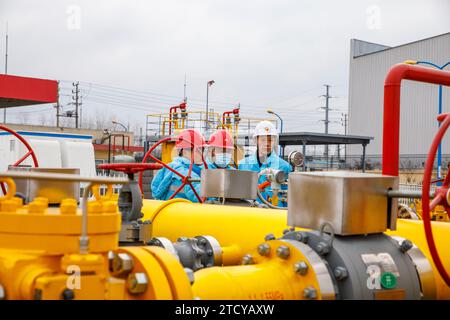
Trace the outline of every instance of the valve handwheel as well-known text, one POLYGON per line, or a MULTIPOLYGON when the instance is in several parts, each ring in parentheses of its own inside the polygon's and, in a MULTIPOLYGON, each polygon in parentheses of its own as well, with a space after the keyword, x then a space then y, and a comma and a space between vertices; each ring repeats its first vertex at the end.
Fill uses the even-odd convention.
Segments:
MULTIPOLYGON (((28 152, 13 164, 12 163, 13 168, 18 166, 29 157, 31 156, 34 166, 35 167, 39 167, 38 161, 34 151, 30 145, 20 134, 13 130, 4 126, 0 125, 0 130, 2 130, 8 132, 18 139, 22 144, 24 144, 28 151, 28 152)), ((1 182, 0 185, 4 195, 6 195, 6 190, 5 186, 3 182, 1 182)))
POLYGON ((447 285, 450 286, 450 276, 443 265, 438 253, 432 232, 430 217, 430 212, 438 205, 442 205, 448 214, 450 214, 450 167, 441 187, 436 187, 434 199, 430 203, 430 186, 435 157, 439 145, 450 124, 450 113, 438 115, 438 121, 442 123, 433 141, 429 151, 425 166, 423 181, 422 198, 422 216, 425 233, 430 253, 434 263, 441 276, 447 285))
MULTIPOLYGON (((144 156, 142 161, 143 165, 147 160, 149 158, 180 177, 182 181, 182 183, 178 189, 170 196, 169 200, 172 199, 187 185, 191 188, 194 194, 200 203, 203 203, 205 199, 199 196, 199 195, 192 184, 191 179, 192 168, 194 160, 194 153, 191 153, 191 159, 190 166, 188 172, 186 176, 169 166, 165 163, 159 159, 152 155, 152 152, 161 144, 169 141, 173 139, 171 137, 167 137, 160 140, 153 145, 147 152, 144 156)), ((143 174, 141 171, 139 174, 139 187, 143 193, 143 184, 142 182, 143 178, 143 174)), ((202 161, 205 169, 209 169, 208 168, 207 164, 202 154, 202 161)), ((191 135, 191 141, 194 141, 193 137, 191 135)))
POLYGON ((112 170, 122 172, 128 175, 129 176, 139 172, 142 172, 146 170, 158 170, 164 167, 160 164, 156 163, 111 163, 109 164, 101 164, 97 167, 100 169, 108 170, 112 170))

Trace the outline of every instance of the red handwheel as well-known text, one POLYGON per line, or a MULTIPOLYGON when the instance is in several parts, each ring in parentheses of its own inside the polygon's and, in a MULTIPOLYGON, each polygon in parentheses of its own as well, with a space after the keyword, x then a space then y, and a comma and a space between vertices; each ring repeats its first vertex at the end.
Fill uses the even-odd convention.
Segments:
POLYGON ((422 216, 425 234, 429 250, 434 263, 439 273, 447 285, 450 286, 450 277, 443 264, 438 253, 432 232, 430 213, 437 205, 442 205, 448 214, 450 214, 450 169, 449 169, 441 187, 437 187, 435 191, 435 195, 432 201, 430 203, 430 187, 431 179, 436 153, 439 145, 450 124, 450 113, 438 115, 438 121, 442 123, 433 141, 429 151, 425 166, 423 181, 422 198, 422 208, 423 212, 422 216))
MULTIPOLYGON (((17 138, 28 150, 28 152, 13 164, 11 165, 15 167, 16 167, 20 165, 26 159, 31 156, 34 166, 35 167, 39 167, 38 161, 34 151, 30 145, 20 134, 13 130, 4 126, 0 125, 0 130, 2 130, 8 132, 17 138)), ((6 189, 4 183, 0 183, 0 184, 3 194, 6 194, 6 189)))
MULTIPOLYGON (((178 189, 170 196, 169 200, 172 199, 187 185, 192 189, 194 194, 201 204, 205 201, 199 195, 190 181, 191 177, 192 169, 194 161, 194 152, 191 153, 191 159, 189 168, 188 173, 186 176, 180 173, 163 162, 151 154, 161 143, 165 143, 173 139, 171 137, 167 137, 160 140, 153 145, 146 153, 143 158, 142 163, 146 163, 149 158, 180 177, 182 181, 182 183, 178 189)), ((139 177, 139 187, 143 193, 143 186, 142 184, 143 174, 144 173, 140 172, 139 177)), ((208 166, 202 155, 202 160, 205 167, 207 170, 208 166)), ((194 141, 193 135, 191 132, 191 141, 194 141)))

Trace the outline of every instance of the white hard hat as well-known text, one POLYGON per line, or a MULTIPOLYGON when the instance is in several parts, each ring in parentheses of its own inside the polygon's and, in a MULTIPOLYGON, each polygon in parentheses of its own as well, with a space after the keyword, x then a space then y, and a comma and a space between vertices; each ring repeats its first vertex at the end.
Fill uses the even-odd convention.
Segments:
POLYGON ((253 137, 255 138, 259 136, 277 136, 278 138, 278 132, 273 123, 269 121, 265 120, 258 123, 255 128, 253 137))

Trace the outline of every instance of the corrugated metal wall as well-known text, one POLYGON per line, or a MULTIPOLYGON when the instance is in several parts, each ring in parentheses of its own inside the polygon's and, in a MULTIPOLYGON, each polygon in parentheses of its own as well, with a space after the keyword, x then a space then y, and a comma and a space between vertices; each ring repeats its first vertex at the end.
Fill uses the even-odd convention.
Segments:
MULTIPOLYGON (((349 94, 349 134, 373 136, 374 140, 367 148, 367 155, 380 155, 382 150, 382 131, 383 93, 384 79, 391 66, 409 59, 430 61, 440 65, 450 61, 450 33, 397 47, 353 58, 353 52, 351 52, 350 63, 349 94)), ((422 155, 426 154, 437 129, 436 117, 438 110, 438 86, 406 81, 402 84, 401 101, 400 155, 422 155)), ((450 112, 450 87, 443 87, 443 112, 450 112)), ((450 131, 443 143, 443 154, 450 154, 450 131)), ((361 154, 360 148, 348 147, 349 156, 361 154)), ((450 70, 450 66, 446 69, 450 70)))

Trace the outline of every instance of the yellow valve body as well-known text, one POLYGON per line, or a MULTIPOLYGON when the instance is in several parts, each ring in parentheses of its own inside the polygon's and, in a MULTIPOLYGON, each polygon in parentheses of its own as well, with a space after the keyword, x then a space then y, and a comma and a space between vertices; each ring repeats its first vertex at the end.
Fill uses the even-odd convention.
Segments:
MULTIPOLYGON (((48 207, 48 200, 44 198, 37 198, 25 206, 9 192, 6 197, 0 198, 0 283, 7 299, 193 299, 188 277, 183 268, 172 255, 160 248, 149 247, 129 248, 118 248, 119 234, 121 226, 121 217, 116 202, 107 197, 99 197, 95 200, 89 201, 87 207, 87 234, 89 241, 89 253, 79 253, 82 224, 82 215, 75 199, 64 199, 59 207, 48 207), (130 268, 119 274, 112 274, 110 254, 130 256, 130 268)), ((8 187, 14 190, 14 183, 8 180, 8 187)))

